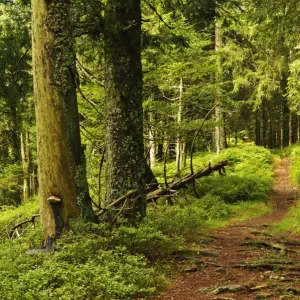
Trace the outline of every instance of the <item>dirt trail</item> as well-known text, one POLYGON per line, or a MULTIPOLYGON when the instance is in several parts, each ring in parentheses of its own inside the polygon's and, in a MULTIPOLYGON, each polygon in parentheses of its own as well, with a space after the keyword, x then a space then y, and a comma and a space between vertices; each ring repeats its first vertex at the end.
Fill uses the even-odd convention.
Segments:
POLYGON ((196 251, 177 257, 177 263, 182 265, 182 273, 174 280, 170 289, 163 294, 155 298, 155 300, 223 300, 266 299, 300 299, 300 239, 291 235, 279 236, 270 235, 265 232, 269 225, 282 219, 290 206, 294 204, 298 193, 296 188, 289 181, 290 159, 284 158, 276 169, 276 177, 270 198, 274 205, 274 209, 271 214, 257 218, 217 230, 213 234, 208 240, 200 241, 199 246, 206 250, 202 252, 196 251))

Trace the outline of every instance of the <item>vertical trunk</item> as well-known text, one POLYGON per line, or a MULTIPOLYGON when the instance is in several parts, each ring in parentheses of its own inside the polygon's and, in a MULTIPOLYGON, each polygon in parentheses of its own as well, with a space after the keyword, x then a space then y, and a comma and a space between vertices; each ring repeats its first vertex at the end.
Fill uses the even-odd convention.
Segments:
POLYGON ((283 104, 282 107, 280 117, 280 149, 282 150, 284 147, 284 113, 283 104))
MULTIPOLYGON (((157 153, 157 159, 160 161, 162 161, 164 156, 164 152, 163 148, 164 142, 164 132, 161 132, 158 136, 157 153)), ((158 132, 159 134, 159 131, 158 132)))
POLYGON ((260 116, 258 111, 256 111, 255 129, 255 144, 257 145, 261 145, 261 127, 260 116))
POLYGON ((30 143, 29 132, 27 129, 25 132, 25 140, 24 141, 24 136, 22 133, 21 136, 21 155, 22 159, 23 175, 23 201, 25 201, 29 199, 31 195, 30 184, 30 168, 31 162, 30 147, 30 143))
POLYGON ((37 194, 37 190, 36 175, 35 169, 33 168, 32 172, 29 178, 30 178, 29 185, 30 183, 30 189, 29 187, 32 196, 36 195, 37 194))
POLYGON ((136 189, 137 193, 132 198, 127 199, 126 206, 121 214, 134 222, 145 215, 146 211, 145 183, 146 163, 143 153, 144 148, 143 141, 142 81, 141 52, 141 13, 140 0, 108 0, 104 19, 105 29, 106 97, 106 116, 107 130, 106 134, 107 156, 106 187, 106 194, 105 199, 106 203, 110 203, 131 189, 136 189))
MULTIPOLYGON (((181 169, 181 149, 182 145, 181 144, 181 140, 180 133, 177 134, 176 149, 176 172, 179 173, 180 173, 181 169)), ((177 122, 178 126, 180 126, 182 118, 182 113, 183 109, 182 100, 183 86, 183 82, 182 78, 180 78, 179 93, 178 109, 177 116, 177 122)))
POLYGON ((289 145, 289 137, 290 133, 289 131, 290 117, 290 113, 289 109, 287 105, 286 99, 284 99, 284 113, 283 111, 284 117, 283 129, 284 135, 284 142, 283 146, 286 147, 289 145))
POLYGON ((297 117, 298 124, 297 133, 297 142, 299 142, 300 140, 300 118, 298 115, 297 117))
POLYGON ((186 160, 187 156, 186 151, 187 147, 186 146, 186 142, 183 142, 181 145, 181 169, 187 168, 186 167, 186 160))
POLYGON ((221 105, 222 91, 220 85, 220 84, 222 80, 222 72, 221 59, 220 55, 218 55, 219 50, 222 48, 222 36, 220 27, 220 23, 216 20, 215 31, 215 50, 217 54, 216 71, 216 82, 217 88, 216 86, 215 105, 216 105, 215 112, 215 119, 217 124, 215 128, 215 143, 216 153, 219 154, 221 150, 225 148, 225 141, 223 121, 224 121, 223 116, 222 108, 221 105))
POLYGON ((151 170, 155 165, 156 161, 156 145, 154 131, 152 126, 152 122, 154 122, 153 117, 153 113, 151 110, 149 113, 149 120, 150 124, 149 129, 149 140, 150 156, 149 154, 150 160, 150 166, 151 170))
POLYGON ((285 99, 282 100, 281 113, 281 119, 280 117, 281 123, 281 149, 282 149, 287 146, 288 146, 289 142, 289 123, 290 125, 289 117, 290 115, 289 110, 287 106, 286 101, 285 99))
POLYGON ((11 162, 14 163, 20 163, 21 161, 21 151, 20 144, 21 146, 20 137, 20 122, 17 110, 15 101, 10 101, 12 102, 12 104, 10 108, 10 121, 11 125, 10 132, 10 138, 9 145, 11 150, 10 152, 11 162))
POLYGON ((262 103, 261 112, 261 134, 260 132, 262 144, 261 145, 265 147, 267 146, 267 123, 268 125, 266 107, 264 100, 262 103))
POLYGON ((274 126, 272 113, 273 112, 269 111, 270 118, 269 127, 269 148, 272 149, 275 147, 274 142, 273 144, 274 138, 273 139, 274 134, 274 126))
POLYGON ((297 135, 298 123, 297 116, 295 112, 290 112, 289 119, 289 145, 290 145, 294 144, 297 140, 297 135))
POLYGON ((80 214, 76 199, 77 198, 75 178, 76 174, 76 166, 74 156, 74 149, 71 142, 73 132, 69 129, 74 127, 74 119, 69 113, 69 104, 74 101, 74 87, 72 70, 74 62, 73 40, 70 30, 69 13, 69 1, 50 0, 32 0, 33 23, 33 68, 37 134, 38 161, 39 171, 39 191, 41 206, 41 213, 45 237, 48 241, 59 236, 67 225, 70 217, 76 217, 80 214))

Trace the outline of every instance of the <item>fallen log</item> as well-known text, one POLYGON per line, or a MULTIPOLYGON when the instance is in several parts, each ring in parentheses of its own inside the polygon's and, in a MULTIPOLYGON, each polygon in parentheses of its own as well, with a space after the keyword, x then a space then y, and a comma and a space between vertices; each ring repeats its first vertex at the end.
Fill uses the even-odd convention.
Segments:
MULTIPOLYGON (((229 162, 226 160, 220 162, 213 166, 209 165, 208 167, 201 170, 195 173, 186 175, 182 178, 176 180, 169 184, 168 187, 160 187, 157 189, 146 194, 146 198, 148 203, 154 203, 160 198, 164 196, 168 196, 169 197, 175 194, 179 189, 184 188, 188 185, 194 182, 196 179, 207 176, 216 171, 218 171, 220 175, 226 175, 225 167, 229 162)), ((133 197, 138 191, 134 189, 129 191, 123 195, 107 206, 95 212, 95 215, 99 217, 100 216, 107 212, 107 211, 119 206, 125 202, 129 197, 133 197)))
POLYGON ((173 194, 175 190, 176 191, 182 188, 184 188, 188 185, 193 183, 196 179, 207 176, 216 171, 218 171, 220 175, 226 174, 225 170, 225 166, 229 164, 227 160, 220 162, 213 166, 209 165, 208 167, 197 172, 196 173, 187 175, 184 177, 174 181, 174 182, 170 183, 168 188, 166 187, 161 187, 147 194, 147 202, 151 202, 152 200, 156 200, 155 201, 159 198, 163 196, 173 194))

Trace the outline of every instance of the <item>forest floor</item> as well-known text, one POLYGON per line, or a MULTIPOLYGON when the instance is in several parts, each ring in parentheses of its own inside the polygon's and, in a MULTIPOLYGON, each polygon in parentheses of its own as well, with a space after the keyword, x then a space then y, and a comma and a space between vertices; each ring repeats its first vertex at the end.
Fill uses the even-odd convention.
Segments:
POLYGON ((276 176, 270 198, 274 208, 272 213, 261 217, 230 225, 227 227, 216 230, 208 237, 199 242, 199 250, 190 250, 184 253, 180 253, 173 259, 181 272, 173 281, 168 290, 163 294, 154 298, 156 300, 212 300, 277 299, 300 299, 300 238, 291 234, 275 235, 270 233, 273 224, 282 220, 289 208, 296 203, 298 195, 297 189, 289 180, 289 174, 291 162, 288 158, 283 158, 276 168, 276 176))

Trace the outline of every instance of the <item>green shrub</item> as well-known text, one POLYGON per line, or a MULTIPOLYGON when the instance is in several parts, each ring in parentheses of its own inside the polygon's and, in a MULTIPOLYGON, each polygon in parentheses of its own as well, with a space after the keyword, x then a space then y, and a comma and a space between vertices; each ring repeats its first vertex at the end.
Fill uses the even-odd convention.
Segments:
POLYGON ((138 253, 144 255, 151 260, 159 258, 164 257, 178 249, 178 248, 181 243, 181 239, 177 236, 168 236, 160 231, 157 226, 157 224, 145 220, 139 227, 123 226, 118 228, 114 231, 113 240, 112 242, 115 244, 120 244, 125 246, 127 250, 131 253, 138 253))
POLYGON ((288 147, 288 151, 286 150, 287 153, 289 153, 289 155, 292 160, 292 164, 290 176, 293 182, 298 185, 300 184, 300 147, 299 145, 296 145, 288 147))
POLYGON ((136 297, 145 298, 149 297, 165 282, 162 275, 153 267, 149 267, 147 259, 142 255, 130 254, 125 246, 114 245, 115 238, 108 235, 108 229, 103 225, 84 225, 80 222, 73 222, 76 233, 72 230, 64 235, 58 242, 56 252, 49 254, 41 253, 33 255, 24 254, 28 247, 25 239, 18 239, 0 244, 0 254, 1 258, 0 269, 1 278, 0 283, 0 299, 103 299, 131 299, 136 297), (100 230, 104 231, 103 237, 100 230))
POLYGON ((206 178, 201 181, 201 185, 198 189, 200 194, 204 195, 209 193, 215 196, 219 197, 228 203, 233 203, 238 201, 267 200, 267 194, 270 190, 272 181, 271 178, 258 178, 255 174, 241 175, 237 175, 235 172, 226 176, 222 177, 211 176, 206 178))

